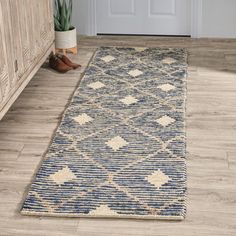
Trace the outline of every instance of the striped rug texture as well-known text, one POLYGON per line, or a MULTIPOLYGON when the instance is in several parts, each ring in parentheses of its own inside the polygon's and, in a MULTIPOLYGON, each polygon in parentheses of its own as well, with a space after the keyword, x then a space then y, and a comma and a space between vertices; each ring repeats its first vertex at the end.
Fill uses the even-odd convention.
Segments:
POLYGON ((186 210, 185 203, 186 187, 185 140, 185 107, 187 60, 187 52, 183 49, 102 47, 97 50, 81 82, 64 114, 61 122, 50 145, 39 170, 30 188, 22 208, 21 213, 25 215, 36 215, 72 217, 106 217, 180 220, 184 218, 186 210))

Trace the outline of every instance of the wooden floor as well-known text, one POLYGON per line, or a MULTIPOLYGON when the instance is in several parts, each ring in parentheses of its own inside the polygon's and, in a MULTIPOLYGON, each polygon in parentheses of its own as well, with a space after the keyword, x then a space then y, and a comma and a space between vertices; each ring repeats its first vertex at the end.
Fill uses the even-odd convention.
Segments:
POLYGON ((217 236, 236 236, 236 230, 236 40, 209 40, 205 39, 195 40, 188 38, 127 37, 81 37, 79 43, 79 56, 73 56, 75 60, 83 65, 83 70, 70 72, 65 75, 61 75, 42 67, 8 113, 0 123, 0 236, 7 236, 112 236, 202 236, 217 236), (63 111, 96 47, 101 45, 120 46, 180 47, 187 47, 189 52, 189 67, 187 105, 187 144, 188 188, 187 219, 182 222, 124 220, 52 218, 20 216, 19 211, 24 196, 31 182, 36 169, 40 163, 42 155, 45 151, 53 133, 61 117, 63 111))

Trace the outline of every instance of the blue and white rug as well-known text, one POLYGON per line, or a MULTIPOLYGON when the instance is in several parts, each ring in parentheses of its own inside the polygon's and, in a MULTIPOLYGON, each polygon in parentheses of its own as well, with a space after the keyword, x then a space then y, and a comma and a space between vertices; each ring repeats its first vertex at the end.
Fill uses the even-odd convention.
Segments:
POLYGON ((185 153, 185 106, 187 63, 187 52, 183 49, 137 48, 103 47, 98 49, 70 103, 55 134, 54 138, 25 200, 21 213, 27 215, 63 216, 74 217, 107 217, 182 220, 185 215, 186 176, 185 153))

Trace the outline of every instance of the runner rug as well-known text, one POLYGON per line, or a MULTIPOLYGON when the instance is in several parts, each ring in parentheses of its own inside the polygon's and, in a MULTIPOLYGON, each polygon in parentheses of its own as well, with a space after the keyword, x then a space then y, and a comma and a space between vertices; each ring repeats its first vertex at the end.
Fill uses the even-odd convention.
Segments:
POLYGON ((58 128, 32 184, 22 208, 21 213, 25 215, 36 215, 74 217, 104 217, 181 220, 185 215, 186 174, 185 157, 185 106, 187 63, 187 52, 183 49, 103 47, 97 50, 81 81, 81 82, 65 112, 58 128))

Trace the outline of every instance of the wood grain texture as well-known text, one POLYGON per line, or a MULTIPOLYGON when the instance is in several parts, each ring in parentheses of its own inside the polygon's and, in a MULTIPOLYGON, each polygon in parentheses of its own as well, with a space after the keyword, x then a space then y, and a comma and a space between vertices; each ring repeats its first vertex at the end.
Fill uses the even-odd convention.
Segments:
POLYGON ((37 0, 0 0, 0 54, 1 58, 0 67, 0 120, 29 81, 36 72, 36 69, 39 64, 42 65, 43 61, 43 57, 47 56, 49 52, 48 50, 52 51, 52 47, 54 40, 54 33, 52 11, 52 0, 41 0, 40 2, 37 0))
POLYGON ((71 71, 65 75, 58 74, 50 70, 45 66, 41 68, 0 123, 0 229, 0 235, 9 236, 72 236, 76 235, 85 236, 173 236, 199 236, 204 235, 211 236, 236 236, 236 190, 235 186, 236 182, 236 86, 236 40, 218 40, 179 38, 138 37, 100 37, 81 37, 79 41, 79 50, 78 55, 71 55, 72 60, 83 65, 81 70, 71 71), (49 142, 64 109, 96 47, 101 46, 140 46, 163 47, 187 47, 189 54, 189 67, 187 105, 187 136, 188 208, 186 221, 179 222, 128 220, 88 219, 52 218, 21 216, 19 210, 24 196, 49 142))

